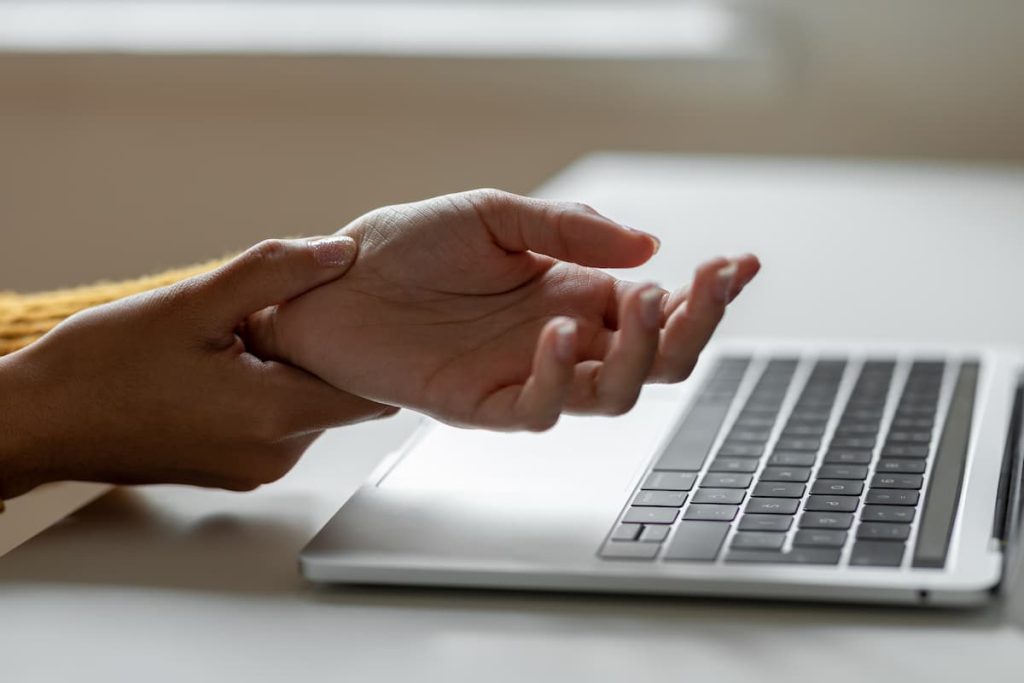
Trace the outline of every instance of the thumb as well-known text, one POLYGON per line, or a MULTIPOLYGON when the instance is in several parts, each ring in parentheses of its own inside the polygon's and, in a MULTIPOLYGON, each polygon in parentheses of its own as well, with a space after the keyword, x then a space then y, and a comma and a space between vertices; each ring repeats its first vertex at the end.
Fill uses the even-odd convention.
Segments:
POLYGON ((343 275, 355 260, 358 249, 356 241, 349 236, 329 236, 329 237, 288 240, 266 240, 252 247, 231 261, 206 275, 199 287, 200 298, 208 305, 216 323, 233 327, 253 313, 267 307, 287 301, 343 275))
POLYGON ((647 261, 657 252, 660 242, 653 235, 626 227, 598 213, 585 204, 539 200, 497 191, 478 191, 468 193, 496 243, 509 252, 531 251, 586 266, 603 267, 635 267, 647 261))

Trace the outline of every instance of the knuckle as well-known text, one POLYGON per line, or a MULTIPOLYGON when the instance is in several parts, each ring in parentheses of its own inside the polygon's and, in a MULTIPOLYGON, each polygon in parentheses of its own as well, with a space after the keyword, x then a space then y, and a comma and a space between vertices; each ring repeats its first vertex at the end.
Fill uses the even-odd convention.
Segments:
POLYGON ((223 486, 224 489, 236 492, 249 492, 255 490, 261 486, 263 482, 258 480, 249 478, 250 479, 239 479, 226 482, 223 486))
POLYGON ((689 359, 678 364, 669 374, 672 382, 681 382, 687 380, 692 374, 696 366, 696 359, 689 359))
POLYGON ((480 209, 486 211, 500 211, 505 209, 513 202, 515 195, 499 189, 491 188, 480 188, 466 192, 466 198, 474 205, 480 209))
POLYGON ((628 412, 634 407, 639 396, 639 392, 635 392, 631 394, 621 394, 612 396, 605 400, 604 405, 605 414, 612 416, 620 416, 628 412))
POLYGON ((290 436, 292 431, 290 422, 279 409, 270 409, 262 412, 251 432, 253 437, 259 442, 265 444, 272 444, 290 436))
POLYGON ((277 239, 269 239, 260 242, 249 249, 245 254, 245 258, 251 262, 260 263, 270 263, 275 262, 284 257, 288 249, 288 245, 285 240, 277 239))
POLYGON ((534 416, 527 420, 525 427, 527 431, 538 433, 545 432, 551 429, 558 423, 560 415, 556 413, 552 415, 540 415, 534 416))

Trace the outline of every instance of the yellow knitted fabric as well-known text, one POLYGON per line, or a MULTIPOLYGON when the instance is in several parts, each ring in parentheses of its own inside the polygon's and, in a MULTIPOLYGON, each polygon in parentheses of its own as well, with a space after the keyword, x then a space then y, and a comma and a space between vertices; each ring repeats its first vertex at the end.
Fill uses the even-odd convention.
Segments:
POLYGON ((102 282, 91 285, 40 293, 24 294, 0 291, 0 356, 11 353, 33 342, 68 317, 81 310, 112 301, 137 293, 162 287, 211 270, 222 264, 225 260, 216 260, 123 282, 102 282))

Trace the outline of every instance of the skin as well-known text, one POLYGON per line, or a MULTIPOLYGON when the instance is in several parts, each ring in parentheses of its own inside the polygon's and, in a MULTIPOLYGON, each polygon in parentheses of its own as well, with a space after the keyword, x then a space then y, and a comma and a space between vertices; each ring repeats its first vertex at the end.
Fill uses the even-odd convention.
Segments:
POLYGON ((76 314, 27 348, 0 359, 0 498, 12 498, 50 480, 89 480, 131 484, 171 482, 246 491, 283 476, 324 429, 389 415, 403 405, 460 426, 540 430, 550 428, 563 412, 618 415, 633 406, 645 382, 679 382, 688 376, 730 302, 755 275, 760 265, 753 256, 714 259, 698 268, 691 284, 671 294, 655 286, 621 281, 596 268, 638 266, 655 254, 657 242, 651 235, 626 228, 582 205, 538 201, 491 190, 481 190, 378 210, 353 222, 332 239, 264 242, 213 273, 76 314))
POLYGON ((392 414, 395 409, 340 391, 301 369, 253 356, 238 333, 247 317, 267 306, 287 300, 343 275, 358 249, 350 239, 322 241, 271 241, 262 243, 211 274, 78 313, 23 350, 0 359, 0 498, 12 498, 42 483, 59 480, 93 480, 125 484, 170 483, 247 490, 283 476, 324 429, 392 414))
POLYGON ((657 241, 650 235, 624 227, 584 205, 539 201, 492 190, 480 190, 377 210, 339 231, 361 243, 359 259, 346 276, 278 307, 267 309, 250 319, 247 340, 264 357, 278 358, 305 368, 335 386, 382 403, 411 408, 456 425, 500 429, 544 430, 555 424, 562 412, 618 415, 632 408, 645 382, 679 382, 689 376, 729 302, 756 274, 760 266, 755 256, 713 259, 697 269, 691 284, 672 294, 650 284, 633 284, 612 277, 596 267, 634 267, 647 261, 657 251, 657 241))

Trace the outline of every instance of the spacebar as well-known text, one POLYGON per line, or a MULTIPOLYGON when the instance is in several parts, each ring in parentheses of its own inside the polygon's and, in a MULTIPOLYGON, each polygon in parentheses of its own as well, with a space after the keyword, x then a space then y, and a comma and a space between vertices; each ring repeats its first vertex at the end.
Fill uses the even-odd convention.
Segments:
POLYGON ((654 467, 655 470, 694 471, 700 470, 728 412, 731 402, 731 396, 727 397, 703 398, 695 404, 681 424, 675 435, 665 448, 654 467))
POLYGON ((713 561, 716 557, 728 532, 731 525, 727 522, 689 521, 682 521, 678 525, 663 559, 668 560, 695 561, 713 561))

